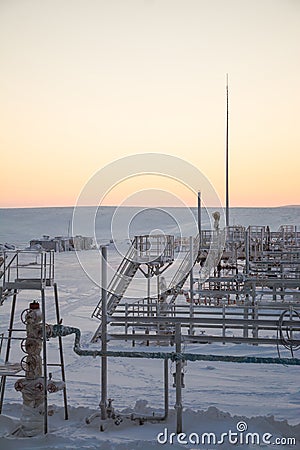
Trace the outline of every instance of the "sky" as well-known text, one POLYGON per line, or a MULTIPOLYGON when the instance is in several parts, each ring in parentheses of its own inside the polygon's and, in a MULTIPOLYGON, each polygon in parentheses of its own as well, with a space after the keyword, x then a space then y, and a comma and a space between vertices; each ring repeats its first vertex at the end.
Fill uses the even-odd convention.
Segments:
MULTIPOLYGON (((0 207, 59 206, 74 205, 81 191, 95 173, 119 158, 151 152, 172 155, 187 161, 198 169, 210 182, 224 205, 225 180, 226 72, 229 76, 230 206, 274 206, 300 204, 300 163, 300 2, 296 0, 52 0, 0 0, 0 118, 1 180, 0 207)), ((106 197, 111 205, 124 202, 120 187, 106 197)), ((184 199, 192 205, 197 203, 192 191, 184 199)), ((130 197, 140 189, 132 179, 130 197)), ((152 188, 169 190, 165 179, 161 187, 155 184, 152 188)))

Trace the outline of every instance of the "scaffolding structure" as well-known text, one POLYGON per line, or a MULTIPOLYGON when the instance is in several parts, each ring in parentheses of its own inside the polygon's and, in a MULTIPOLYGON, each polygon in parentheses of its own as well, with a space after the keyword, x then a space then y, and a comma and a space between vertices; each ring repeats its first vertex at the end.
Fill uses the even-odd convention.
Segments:
MULTIPOLYGON (((190 238, 190 248, 183 260, 192 262, 190 270, 186 274, 181 270, 174 275, 178 277, 178 285, 165 291, 165 298, 171 298, 166 307, 161 309, 159 292, 156 298, 145 297, 133 303, 119 302, 112 314, 107 314, 106 304, 110 290, 106 286, 106 248, 102 264, 102 298, 101 323, 95 335, 101 342, 101 350, 75 350, 78 354, 100 356, 102 360, 101 384, 102 392, 100 405, 101 413, 93 415, 93 419, 100 416, 103 421, 107 418, 107 357, 159 358, 176 362, 173 385, 176 389, 176 433, 182 433, 182 389, 184 385, 184 365, 187 360, 224 361, 232 362, 300 365, 300 359, 295 358, 295 353, 300 347, 300 300, 298 296, 300 285, 299 261, 300 235, 294 228, 288 228, 289 232, 287 237, 286 227, 273 234, 261 227, 244 229, 229 227, 220 260, 207 280, 201 279, 201 268, 204 264, 202 255, 208 247, 207 236, 210 236, 210 246, 214 238, 214 231, 203 231, 196 239, 190 238), (182 353, 182 345, 199 343, 204 344, 213 342, 258 345, 272 345, 277 348, 278 358, 269 358, 222 355, 207 355, 182 353), (136 342, 147 346, 161 344, 175 346, 175 352, 157 351, 109 351, 108 342, 113 340, 129 342, 134 347, 136 342), (271 265, 270 269, 262 274, 257 272, 257 266, 261 262, 271 265), (180 303, 171 300, 180 293, 187 292, 186 302, 180 303), (283 358, 279 350, 283 347, 291 352, 291 358, 283 358), (200 276, 194 279, 194 269, 198 262, 200 266, 200 276), (193 258, 195 243, 199 245, 196 259, 193 258), (189 288, 182 289, 189 276, 189 288), (283 261, 287 270, 282 270, 283 261), (285 255, 284 261, 280 258, 285 255)), ((168 388, 168 382, 164 380, 165 392, 168 388)), ((139 418, 144 421, 152 418, 139 418)))
POLYGON ((59 337, 58 344, 59 362, 54 363, 48 362, 47 343, 49 336, 49 327, 46 321, 46 312, 48 300, 46 302, 46 289, 53 288, 54 305, 57 323, 61 323, 57 285, 54 281, 54 252, 36 251, 27 251, 20 250, 3 252, 3 262, 0 275, 1 283, 1 304, 11 296, 11 309, 7 335, 3 334, 2 339, 2 344, 6 343, 4 364, 0 369, 1 380, 0 385, 0 412, 1 414, 5 395, 6 381, 8 377, 18 377, 23 374, 23 378, 19 379, 15 384, 15 389, 22 392, 25 405, 43 406, 43 425, 44 433, 47 433, 48 425, 48 393, 62 390, 65 414, 65 419, 68 419, 68 410, 66 384, 62 338, 59 337), (36 301, 31 302, 28 309, 21 311, 18 300, 23 290, 29 292, 35 296, 38 290, 40 298, 40 303, 36 301), (14 348, 20 344, 25 355, 19 363, 11 362, 11 357, 14 353, 14 348), (52 381, 48 371, 49 367, 60 367, 61 381, 57 382, 52 381), (16 328, 15 323, 18 312, 25 328, 16 328))
MULTIPOLYGON (((3 336, 1 342, 7 342, 5 362, 8 369, 2 373, 0 396, 0 411, 3 403, 6 377, 16 376, 22 367, 9 368, 11 347, 16 338, 13 333, 24 331, 13 328, 18 294, 22 289, 40 291, 42 317, 36 321, 37 330, 41 329, 43 394, 44 411, 47 412, 47 390, 48 382, 47 339, 58 336, 61 369, 65 410, 65 418, 67 418, 67 406, 62 341, 63 336, 75 334, 74 352, 80 356, 99 356, 101 360, 101 391, 100 412, 86 419, 88 424, 97 416, 103 421, 111 418, 119 423, 121 417, 115 412, 108 394, 107 364, 109 357, 152 358, 164 360, 164 414, 159 417, 133 416, 132 420, 146 421, 165 420, 168 414, 168 360, 175 362, 174 383, 176 390, 176 433, 182 433, 182 390, 184 386, 184 365, 186 361, 225 361, 232 362, 300 365, 300 360, 294 356, 300 346, 300 234, 295 226, 281 226, 277 232, 271 232, 269 227, 245 227, 230 226, 221 231, 217 227, 213 230, 200 230, 199 236, 186 238, 183 245, 190 244, 170 283, 163 288, 159 288, 159 280, 162 274, 174 261, 175 246, 181 245, 170 235, 150 235, 136 236, 111 281, 107 284, 107 247, 101 247, 102 260, 101 296, 92 316, 101 321, 91 342, 101 342, 101 347, 80 348, 80 329, 61 325, 57 287, 54 281, 54 261, 52 253, 38 252, 17 252, 5 255, 2 264, 1 281, 1 296, 2 302, 12 295, 12 302, 8 336, 3 336), (278 357, 267 358, 251 356, 209 355, 182 352, 184 343, 213 343, 245 343, 251 345, 272 345, 277 349, 278 357), (129 304, 125 296, 127 289, 139 269, 148 281, 147 296, 129 304), (127 342, 133 347, 137 342, 149 347, 150 344, 171 346, 174 351, 144 351, 126 350, 110 351, 108 343, 113 340, 127 342), (57 323, 53 325, 46 325, 46 311, 45 290, 54 287, 55 306, 57 323), (156 276, 157 296, 150 296, 150 282, 156 276), (283 347, 291 352, 291 358, 282 357, 279 350, 283 347)), ((28 365, 30 358, 27 354, 24 369, 25 375, 29 373, 28 365)), ((26 325, 31 316, 31 311, 23 311, 26 325)), ((44 432, 47 433, 47 414, 44 413, 44 432)), ((30 310, 37 307, 31 304, 30 310)))
MULTIPOLYGON (((107 311, 109 322, 112 326, 117 324, 123 326, 127 338, 130 328, 135 335, 135 318, 145 318, 151 324, 144 325, 146 330, 157 328, 157 324, 151 323, 151 317, 189 317, 191 333, 200 327, 196 323, 198 314, 205 315, 205 308, 212 306, 219 309, 218 313, 221 317, 219 324, 220 329, 224 330, 224 319, 233 314, 230 309, 234 308, 235 314, 241 316, 239 308, 244 312, 239 320, 251 320, 258 315, 257 311, 262 309, 272 317, 272 308, 281 311, 291 308, 298 309, 300 302, 300 234, 295 226, 284 225, 276 233, 264 226, 252 226, 248 227, 230 226, 225 228, 225 239, 217 260, 213 258, 213 265, 208 269, 209 276, 204 277, 203 273, 212 245, 216 240, 216 230, 202 230, 200 236, 189 237, 189 248, 165 292, 159 294, 155 297, 144 297, 133 303, 126 303, 124 296, 126 289, 141 264, 136 258, 136 247, 144 251, 148 249, 147 236, 136 236, 134 243, 121 263, 118 270, 108 287, 108 296, 107 311), (185 296, 186 302, 180 304, 177 300, 180 294, 185 296), (162 309, 161 297, 165 297, 162 309), (194 275, 198 267, 198 275, 194 275)), ((101 300, 94 312, 93 316, 101 320, 101 300)), ((101 336, 101 324, 93 338, 94 343, 101 336)), ((241 325, 244 331, 244 337, 249 335, 247 323, 241 325)), ((156 262, 159 254, 151 253, 151 258, 156 262)), ((170 245, 178 245, 178 240, 169 240, 170 245)))

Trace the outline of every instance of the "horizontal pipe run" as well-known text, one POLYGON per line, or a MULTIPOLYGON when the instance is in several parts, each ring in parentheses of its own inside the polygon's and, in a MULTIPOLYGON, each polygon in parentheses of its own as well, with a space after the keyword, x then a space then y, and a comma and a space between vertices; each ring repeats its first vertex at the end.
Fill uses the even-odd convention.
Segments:
POLYGON ((75 353, 81 356, 96 356, 119 357, 157 359, 169 359, 172 361, 176 361, 180 360, 185 361, 215 361, 224 362, 247 363, 294 365, 300 365, 300 359, 296 358, 285 358, 263 357, 243 356, 213 355, 199 354, 168 352, 141 352, 119 351, 108 351, 104 354, 100 351, 74 349, 75 353))
MULTIPOLYGON (((270 318, 270 320, 274 320, 278 319, 278 314, 277 310, 273 312, 268 313, 259 311, 254 307, 249 308, 243 308, 239 311, 234 311, 232 312, 225 309, 225 313, 226 315, 225 319, 235 318, 235 317, 243 319, 243 315, 246 309, 249 314, 255 311, 259 315, 259 319, 262 318, 270 318)), ((221 308, 219 312, 213 311, 196 311, 193 318, 204 319, 211 317, 217 319, 223 318, 222 313, 223 315, 223 311, 221 308)), ((129 320, 134 321, 138 316, 141 320, 144 317, 148 317, 147 315, 143 316, 144 315, 137 316, 128 314, 127 316, 118 316, 123 318, 123 320, 129 320)), ((183 319, 189 319, 188 311, 180 311, 181 316, 179 316, 183 319)), ((112 324, 115 316, 114 315, 109 323, 112 324)), ((150 316, 155 319, 157 316, 150 316)), ((282 310, 283 313, 286 309, 282 310)), ((163 317, 168 317, 167 315, 163 317)))
MULTIPOLYGON (((262 326, 258 327, 261 324, 254 320, 251 322, 241 322, 238 324, 232 325, 231 323, 229 326, 228 322, 219 322, 215 323, 215 322, 211 323, 203 322, 196 324, 192 322, 194 328, 199 328, 204 329, 202 328, 217 329, 223 329, 224 327, 229 330, 236 330, 248 328, 250 331, 256 324, 258 331, 275 331, 278 329, 278 325, 273 325, 269 324, 262 327, 262 326)), ((300 332, 300 325, 296 327, 294 322, 293 326, 288 326, 295 332, 300 332)), ((132 327, 137 328, 135 323, 126 323, 127 327, 132 327)), ((118 326, 116 327, 125 326, 125 323, 119 323, 117 324, 112 324, 112 326, 118 326)), ((149 329, 149 324, 139 324, 139 328, 148 327, 149 329)), ((188 323, 184 323, 181 328, 189 328, 190 324, 188 323)), ((169 325, 172 326, 174 325, 169 325)))
POLYGON ((80 356, 91 356, 96 357, 96 356, 119 357, 138 358, 157 359, 169 359, 172 361, 184 360, 195 361, 217 361, 224 362, 247 363, 272 364, 291 365, 300 365, 300 359, 296 358, 276 358, 264 357, 242 356, 214 355, 184 353, 168 352, 147 352, 125 351, 111 351, 103 352, 99 350, 83 349, 80 346, 81 331, 78 328, 65 326, 57 324, 52 327, 48 337, 52 337, 65 336, 75 334, 75 339, 73 351, 80 356))
MULTIPOLYGON (((251 303, 231 304, 223 303, 225 304, 220 303, 218 306, 214 306, 215 310, 221 309, 224 305, 227 310, 233 310, 237 311, 241 309, 253 309, 253 307, 257 308, 259 311, 266 310, 285 310, 289 307, 299 308, 299 302, 295 301, 290 301, 286 302, 280 301, 276 301, 276 302, 272 300, 272 303, 259 301, 254 305, 251 303)), ((143 303, 141 304, 134 303, 132 304, 127 304, 128 306, 126 308, 125 304, 118 305, 118 311, 124 313, 128 310, 137 313, 138 308, 140 311, 147 310, 148 305, 143 303)), ((171 308, 172 312, 179 310, 181 314, 185 310, 189 310, 189 306, 187 303, 179 305, 173 304, 172 303, 171 308)), ((203 303, 199 304, 195 304, 196 308, 194 312, 200 314, 204 311, 209 309, 209 305, 206 305, 203 303)), ((290 295, 299 293, 294 291, 289 293, 290 295)), ((272 291, 268 291, 268 295, 272 295, 272 291)), ((259 295, 263 292, 259 291, 257 295, 259 295)), ((150 305, 155 309, 156 305, 150 305)), ((281 295, 282 291, 277 294, 281 295)))
MULTIPOLYGON (((279 324, 279 320, 251 319, 245 319, 241 318, 237 319, 232 318, 232 319, 225 318, 225 319, 220 318, 194 317, 192 320, 193 324, 200 324, 204 326, 207 324, 216 324, 225 325, 229 327, 232 325, 253 325, 270 326, 277 327, 279 324)), ((136 317, 126 318, 126 324, 129 326, 143 325, 145 326, 150 323, 153 324, 161 323, 171 325, 178 323, 182 325, 188 325, 191 323, 191 319, 188 317, 177 317, 162 316, 158 317, 136 317)), ((295 320, 291 320, 285 319, 281 324, 281 326, 286 327, 292 327, 296 331, 300 331, 300 323, 295 320)), ((125 319, 125 316, 113 316, 113 322, 119 322, 124 323, 125 319)))
MULTIPOLYGON (((205 335, 195 335, 191 336, 186 334, 182 336, 182 341, 190 341, 193 343, 198 343, 202 344, 216 342, 223 342, 241 344, 243 343, 250 344, 281 345, 281 340, 276 338, 245 338, 242 336, 225 336, 217 335, 219 336, 205 335)), ((108 337, 109 340, 126 340, 145 341, 145 334, 110 334, 108 337)), ((160 334, 158 335, 147 335, 147 340, 152 341, 162 340, 169 341, 174 341, 174 335, 164 335, 160 334)), ((292 340, 296 345, 300 344, 300 340, 292 340)))

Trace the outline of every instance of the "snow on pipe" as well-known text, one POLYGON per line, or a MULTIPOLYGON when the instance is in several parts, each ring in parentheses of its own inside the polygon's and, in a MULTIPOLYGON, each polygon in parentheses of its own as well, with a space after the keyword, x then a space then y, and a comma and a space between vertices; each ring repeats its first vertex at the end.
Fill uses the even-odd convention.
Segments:
MULTIPOLYGON (((13 433, 15 435, 25 437, 33 436, 41 432, 43 424, 43 417, 46 413, 46 410, 44 401, 46 392, 52 393, 61 390, 65 387, 65 383, 61 381, 55 382, 50 375, 49 381, 42 376, 43 368, 41 354, 43 343, 42 339, 43 331, 43 318, 39 303, 34 301, 30 303, 29 308, 23 311, 21 315, 21 320, 26 326, 26 337, 22 342, 21 347, 26 355, 21 361, 21 366, 25 373, 25 377, 18 379, 15 383, 15 390, 21 392, 23 399, 23 404, 20 425, 13 433)), ((51 326, 46 325, 46 328, 51 329, 51 326)))
POLYGON ((81 331, 77 328, 57 324, 49 327, 48 336, 54 338, 59 336, 63 337, 68 335, 75 334, 75 339, 73 351, 80 356, 96 356, 119 357, 139 358, 162 359, 169 359, 173 361, 183 360, 188 361, 215 361, 226 362, 245 363, 268 364, 295 365, 300 365, 300 358, 294 358, 262 357, 245 356, 213 355, 187 353, 165 352, 148 352, 126 351, 112 351, 102 352, 101 350, 83 349, 80 347, 81 331))

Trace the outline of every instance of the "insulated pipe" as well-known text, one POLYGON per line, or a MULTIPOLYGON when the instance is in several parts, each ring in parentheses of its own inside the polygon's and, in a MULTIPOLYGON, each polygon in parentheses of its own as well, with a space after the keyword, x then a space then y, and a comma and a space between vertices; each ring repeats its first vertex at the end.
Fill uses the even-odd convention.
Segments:
MULTIPOLYGON (((176 362, 177 360, 196 361, 217 361, 224 362, 247 363, 273 364, 290 365, 300 365, 300 358, 286 358, 243 356, 215 355, 198 354, 188 353, 164 352, 148 352, 126 351, 107 351, 104 356, 111 357, 147 358, 150 359, 169 359, 176 362)), ((81 331, 77 328, 57 324, 50 327, 50 329, 47 338, 54 338, 60 336, 64 337, 75 333, 75 339, 73 351, 80 356, 91 356, 95 357, 104 355, 101 350, 83 349, 80 346, 81 331)))

